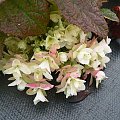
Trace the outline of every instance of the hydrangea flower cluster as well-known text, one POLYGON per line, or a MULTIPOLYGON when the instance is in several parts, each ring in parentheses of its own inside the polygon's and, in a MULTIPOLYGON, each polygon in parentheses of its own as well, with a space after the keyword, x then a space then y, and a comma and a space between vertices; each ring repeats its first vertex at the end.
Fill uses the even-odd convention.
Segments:
POLYGON ((7 86, 17 86, 17 89, 21 91, 27 89, 26 93, 29 95, 36 95, 35 99, 33 100, 35 105, 40 101, 44 102, 48 102, 47 97, 46 99, 47 93, 45 92, 56 86, 57 92, 56 93, 64 92, 67 98, 71 96, 76 96, 78 92, 82 91, 86 89, 85 82, 88 75, 91 75, 90 86, 95 78, 96 88, 98 88, 99 84, 103 79, 107 78, 105 74, 102 70, 110 60, 106 55, 107 54, 112 52, 109 46, 110 40, 108 37, 98 42, 97 37, 92 37, 91 33, 85 33, 78 27, 72 24, 67 23, 59 14, 52 12, 50 18, 52 23, 52 27, 48 27, 48 31, 45 35, 41 36, 29 37, 22 41, 18 38, 14 37, 10 37, 5 40, 5 45, 9 52, 4 52, 4 57, 2 60, 3 65, 2 70, 4 74, 12 74, 12 77, 9 78, 9 80, 14 80, 7 86), (58 74, 56 81, 60 84, 57 86, 51 84, 53 77, 51 73, 58 74), (13 45, 15 46, 13 49, 13 45))

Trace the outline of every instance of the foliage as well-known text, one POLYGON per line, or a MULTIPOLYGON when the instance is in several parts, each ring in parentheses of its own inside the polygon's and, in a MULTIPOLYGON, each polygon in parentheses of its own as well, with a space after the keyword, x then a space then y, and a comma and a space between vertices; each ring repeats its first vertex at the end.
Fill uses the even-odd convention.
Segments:
POLYGON ((49 21, 49 5, 47 1, 45 0, 6 0, 2 2, 1 1, 0 8, 0 31, 1 31, 10 35, 22 37, 26 37, 29 36, 42 34, 46 32, 46 28, 49 21))
POLYGON ((46 28, 49 22, 49 14, 51 9, 51 5, 52 5, 57 8, 58 5, 58 7, 65 18, 69 22, 78 26, 83 30, 86 32, 93 32, 101 37, 106 37, 108 33, 108 27, 103 15, 107 16, 107 18, 109 18, 112 20, 117 20, 116 16, 112 14, 112 18, 110 17, 110 13, 104 12, 104 14, 101 13, 100 8, 102 2, 106 2, 106 0, 16 0, 1 0, 0 3, 0 30, 8 35, 16 36, 21 37, 33 36, 42 34, 46 33, 46 28))

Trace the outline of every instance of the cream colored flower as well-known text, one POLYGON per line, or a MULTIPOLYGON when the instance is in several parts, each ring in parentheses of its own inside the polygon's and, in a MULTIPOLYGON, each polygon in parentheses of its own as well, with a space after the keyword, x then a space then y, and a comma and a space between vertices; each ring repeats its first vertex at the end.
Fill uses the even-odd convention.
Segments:
POLYGON ((39 75, 43 74, 46 78, 50 80, 54 78, 52 77, 51 72, 50 65, 48 61, 49 60, 44 60, 39 66, 42 71, 39 71, 39 74, 37 75, 39 75))
POLYGON ((89 65, 90 61, 92 57, 91 55, 92 53, 92 49, 89 48, 85 48, 83 49, 78 53, 77 58, 78 62, 82 64, 89 65))
POLYGON ((31 72, 28 66, 27 67, 27 63, 25 64, 26 63, 21 63, 18 59, 14 59, 12 62, 12 63, 11 67, 7 69, 4 71, 2 72, 5 74, 13 74, 14 78, 17 79, 21 77, 21 72, 25 74, 31 74, 31 72))
POLYGON ((27 83, 25 82, 24 81, 22 78, 18 78, 20 79, 17 79, 8 85, 9 86, 16 86, 17 84, 17 89, 21 91, 23 91, 25 88, 27 83))
POLYGON ((40 102, 48 102, 48 101, 45 97, 46 95, 45 90, 39 89, 38 88, 36 96, 33 101, 34 103, 35 106, 38 102, 42 101, 40 102))
POLYGON ((97 89, 99 85, 102 81, 103 80, 107 78, 104 72, 103 71, 99 71, 95 76, 96 80, 96 87, 97 89))
POLYGON ((99 67, 97 66, 101 65, 101 62, 99 60, 95 60, 91 62, 90 66, 94 68, 95 69, 99 67))
POLYGON ((63 52, 59 52, 60 61, 63 62, 61 63, 67 62, 68 58, 67 53, 63 52))
POLYGON ((108 37, 107 40, 104 40, 104 39, 99 43, 95 46, 93 50, 101 57, 106 57, 104 56, 108 53, 111 53, 112 51, 109 45, 110 41, 110 39, 108 37))
POLYGON ((54 44, 60 45, 59 44, 59 42, 56 38, 49 35, 48 35, 46 39, 46 45, 45 46, 48 51, 54 44))
POLYGON ((77 78, 69 78, 66 83, 64 87, 57 90, 57 93, 64 92, 64 93, 66 96, 67 99, 70 95, 71 96, 77 95, 77 92, 79 92, 83 90, 85 90, 85 84, 84 86, 85 81, 77 78))
POLYGON ((100 58, 101 66, 106 67, 106 62, 107 64, 110 60, 110 58, 106 56, 104 57, 101 59, 100 58))
POLYGON ((59 22, 59 19, 60 21, 62 17, 58 14, 57 14, 53 13, 55 14, 50 14, 50 19, 55 23, 59 22))

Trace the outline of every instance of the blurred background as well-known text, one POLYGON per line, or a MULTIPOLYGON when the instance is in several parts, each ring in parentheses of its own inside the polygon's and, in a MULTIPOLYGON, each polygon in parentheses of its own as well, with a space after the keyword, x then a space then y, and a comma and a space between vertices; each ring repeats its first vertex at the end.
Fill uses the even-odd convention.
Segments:
MULTIPOLYGON (((120 39, 120 23, 109 21, 108 21, 110 32, 109 31, 109 36, 113 38, 114 39, 120 39)), ((109 1, 103 4, 103 8, 108 8, 115 12, 120 20, 120 0, 107 0, 109 1)))

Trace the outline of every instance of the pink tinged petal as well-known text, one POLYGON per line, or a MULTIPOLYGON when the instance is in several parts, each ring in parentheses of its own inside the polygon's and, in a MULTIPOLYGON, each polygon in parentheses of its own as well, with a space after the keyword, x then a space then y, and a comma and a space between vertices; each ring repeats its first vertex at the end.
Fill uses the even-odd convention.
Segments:
POLYGON ((67 70, 69 71, 66 72, 70 72, 69 73, 77 71, 78 68, 77 67, 73 67, 67 70))
POLYGON ((41 79, 40 82, 45 82, 47 80, 45 79, 41 79))
POLYGON ((69 73, 65 75, 61 81, 61 84, 55 87, 60 88, 61 88, 65 86, 67 80, 70 76, 70 73, 69 73))
POLYGON ((50 50, 49 54, 52 56, 56 56, 57 50, 57 49, 52 47, 50 50))
POLYGON ((41 82, 40 87, 41 89, 45 90, 49 90, 54 87, 54 85, 48 84, 42 84, 41 82))
POLYGON ((58 44, 54 44, 51 48, 50 50, 50 54, 55 55, 56 55, 57 51, 58 48, 59 50, 60 46, 58 44))
POLYGON ((42 91, 42 90, 39 89, 37 92, 37 94, 34 100, 33 101, 35 106, 38 102, 42 101, 40 102, 48 102, 48 101, 45 97, 42 91))
POLYGON ((39 88, 40 86, 40 84, 36 83, 30 83, 32 84, 27 84, 26 87, 33 88, 39 88))
POLYGON ((57 82, 59 82, 63 79, 63 75, 61 74, 60 73, 57 79, 57 82))
POLYGON ((76 72, 72 73, 69 75, 74 78, 76 78, 80 77, 80 74, 76 72))
POLYGON ((102 71, 100 71, 96 74, 95 78, 96 76, 96 80, 100 80, 100 81, 109 77, 106 77, 105 73, 102 71))
POLYGON ((92 71, 91 73, 93 77, 96 77, 96 74, 100 71, 98 70, 94 70, 96 71, 92 71))
POLYGON ((88 76, 91 72, 90 70, 87 70, 85 74, 82 78, 84 80, 86 80, 88 76))

